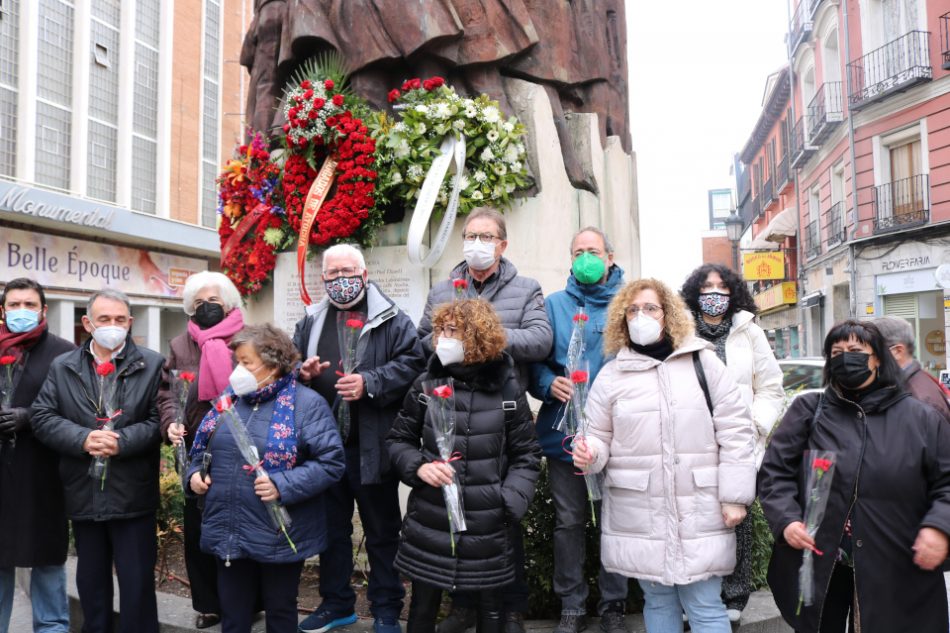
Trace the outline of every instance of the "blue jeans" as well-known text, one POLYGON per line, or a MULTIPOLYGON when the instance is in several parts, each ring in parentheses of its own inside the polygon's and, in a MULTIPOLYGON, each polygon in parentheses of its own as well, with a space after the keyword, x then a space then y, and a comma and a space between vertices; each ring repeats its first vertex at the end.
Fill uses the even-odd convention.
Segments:
POLYGON ((639 582, 644 594, 645 603, 643 613, 647 633, 683 633, 683 624, 682 615, 684 611, 688 617, 692 631, 696 633, 731 633, 731 628, 721 596, 721 577, 713 578, 684 585, 668 586, 653 582, 641 580, 639 582))
MULTIPOLYGON (((34 633, 69 633, 69 609, 66 588, 66 578, 65 567, 61 565, 32 567, 30 588, 34 633)), ((12 612, 13 599, 15 590, 15 568, 2 568, 0 572, 0 633, 7 633, 12 612)))
MULTIPOLYGON (((561 615, 586 615, 586 605, 589 589, 584 573, 586 554, 586 522, 591 507, 587 497, 587 490, 584 477, 576 475, 572 463, 548 457, 547 462, 550 481, 550 492, 555 510, 555 524, 553 537, 554 557, 553 589, 561 601, 561 615)), ((626 602, 628 581, 624 576, 606 571, 601 564, 599 571, 598 582, 601 595, 597 613, 601 616, 610 602, 626 602)), ((600 526, 600 502, 595 505, 600 526)))

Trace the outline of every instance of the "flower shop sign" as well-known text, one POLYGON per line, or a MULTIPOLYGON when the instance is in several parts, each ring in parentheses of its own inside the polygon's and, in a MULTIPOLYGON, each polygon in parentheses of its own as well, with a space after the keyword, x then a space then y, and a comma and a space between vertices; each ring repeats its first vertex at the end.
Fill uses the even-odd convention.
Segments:
POLYGON ((111 227, 115 214, 115 209, 105 208, 96 203, 84 200, 64 197, 54 193, 32 188, 0 182, 0 210, 62 222, 69 224, 107 229, 111 227), (68 201, 68 206, 61 202, 68 201))
POLYGON ((28 277, 47 287, 79 289, 84 291, 105 287, 113 287, 129 294, 165 297, 181 297, 185 281, 190 274, 207 269, 206 261, 159 253, 4 228, 2 247, 0 254, 0 282, 19 277, 28 277))

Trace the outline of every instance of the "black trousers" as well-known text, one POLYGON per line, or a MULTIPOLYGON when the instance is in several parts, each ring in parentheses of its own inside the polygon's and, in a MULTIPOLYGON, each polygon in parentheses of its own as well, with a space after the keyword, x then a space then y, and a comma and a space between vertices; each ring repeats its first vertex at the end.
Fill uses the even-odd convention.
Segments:
POLYGON ((77 553, 77 567, 76 580, 83 616, 82 633, 111 633, 113 629, 113 583, 112 570, 114 564, 119 587, 120 603, 119 633, 159 633, 154 576, 157 553, 155 514, 136 518, 104 521, 72 521, 77 553))
POLYGON ((186 496, 184 508, 184 555, 191 592, 193 609, 198 613, 207 614, 221 614, 221 609, 218 597, 216 560, 214 556, 201 551, 200 547, 201 527, 201 514, 197 504, 198 500, 194 497, 186 496))
MULTIPOLYGON (((509 537, 512 544, 515 579, 511 584, 505 587, 502 596, 505 611, 524 614, 528 612, 528 600, 529 592, 524 572, 525 562, 525 555, 522 528, 520 522, 509 527, 509 537)), ((452 592, 453 606, 471 609, 476 607, 475 594, 462 592, 452 592)))
POLYGON ((853 609, 854 599, 854 578, 853 569, 844 565, 836 564, 833 571, 825 598, 821 620, 820 633, 843 633, 855 630, 853 609))
POLYGON ((250 633, 258 599, 262 601, 265 613, 267 633, 296 633, 298 626, 297 603, 299 581, 304 561, 278 564, 261 563, 247 559, 231 560, 228 567, 221 559, 216 559, 218 590, 222 611, 221 633, 250 633))
MULTIPOLYGON (((406 633, 434 633, 436 620, 441 602, 442 589, 417 581, 413 581, 406 633)), ((477 611, 476 628, 477 633, 501 633, 504 627, 504 617, 502 589, 492 589, 474 592, 456 592, 456 601, 461 595, 468 599, 477 611)))

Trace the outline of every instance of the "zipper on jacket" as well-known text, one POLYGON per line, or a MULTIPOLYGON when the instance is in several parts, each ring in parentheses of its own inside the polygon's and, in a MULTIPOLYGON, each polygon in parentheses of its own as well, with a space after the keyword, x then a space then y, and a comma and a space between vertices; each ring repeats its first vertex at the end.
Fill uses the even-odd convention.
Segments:
MULTIPOLYGON (((855 406, 858 410, 858 414, 863 423, 862 442, 859 456, 858 467, 850 505, 843 525, 840 533, 843 534, 857 499, 859 481, 862 468, 867 436, 867 415, 860 405, 839 395, 843 400, 855 406)), ((859 611, 858 607, 857 578, 852 566, 852 572, 854 587, 854 605, 853 609, 855 617, 855 628, 860 631, 859 611)), ((824 611, 824 607, 834 569, 838 561, 835 561, 832 568, 832 574, 829 575, 822 601, 822 608, 818 620, 818 629, 820 630, 824 611)), ((852 546, 852 564, 854 561, 854 551, 852 546)))

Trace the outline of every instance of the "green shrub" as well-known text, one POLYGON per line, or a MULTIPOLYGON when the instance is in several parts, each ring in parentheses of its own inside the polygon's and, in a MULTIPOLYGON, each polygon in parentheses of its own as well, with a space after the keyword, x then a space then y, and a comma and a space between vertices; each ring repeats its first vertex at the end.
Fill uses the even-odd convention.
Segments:
POLYGON ((161 457, 159 483, 160 487, 160 503, 157 516, 159 534, 180 533, 183 525, 184 496, 181 485, 180 479, 174 467, 175 463, 174 453, 172 447, 163 445, 161 449, 161 457))

